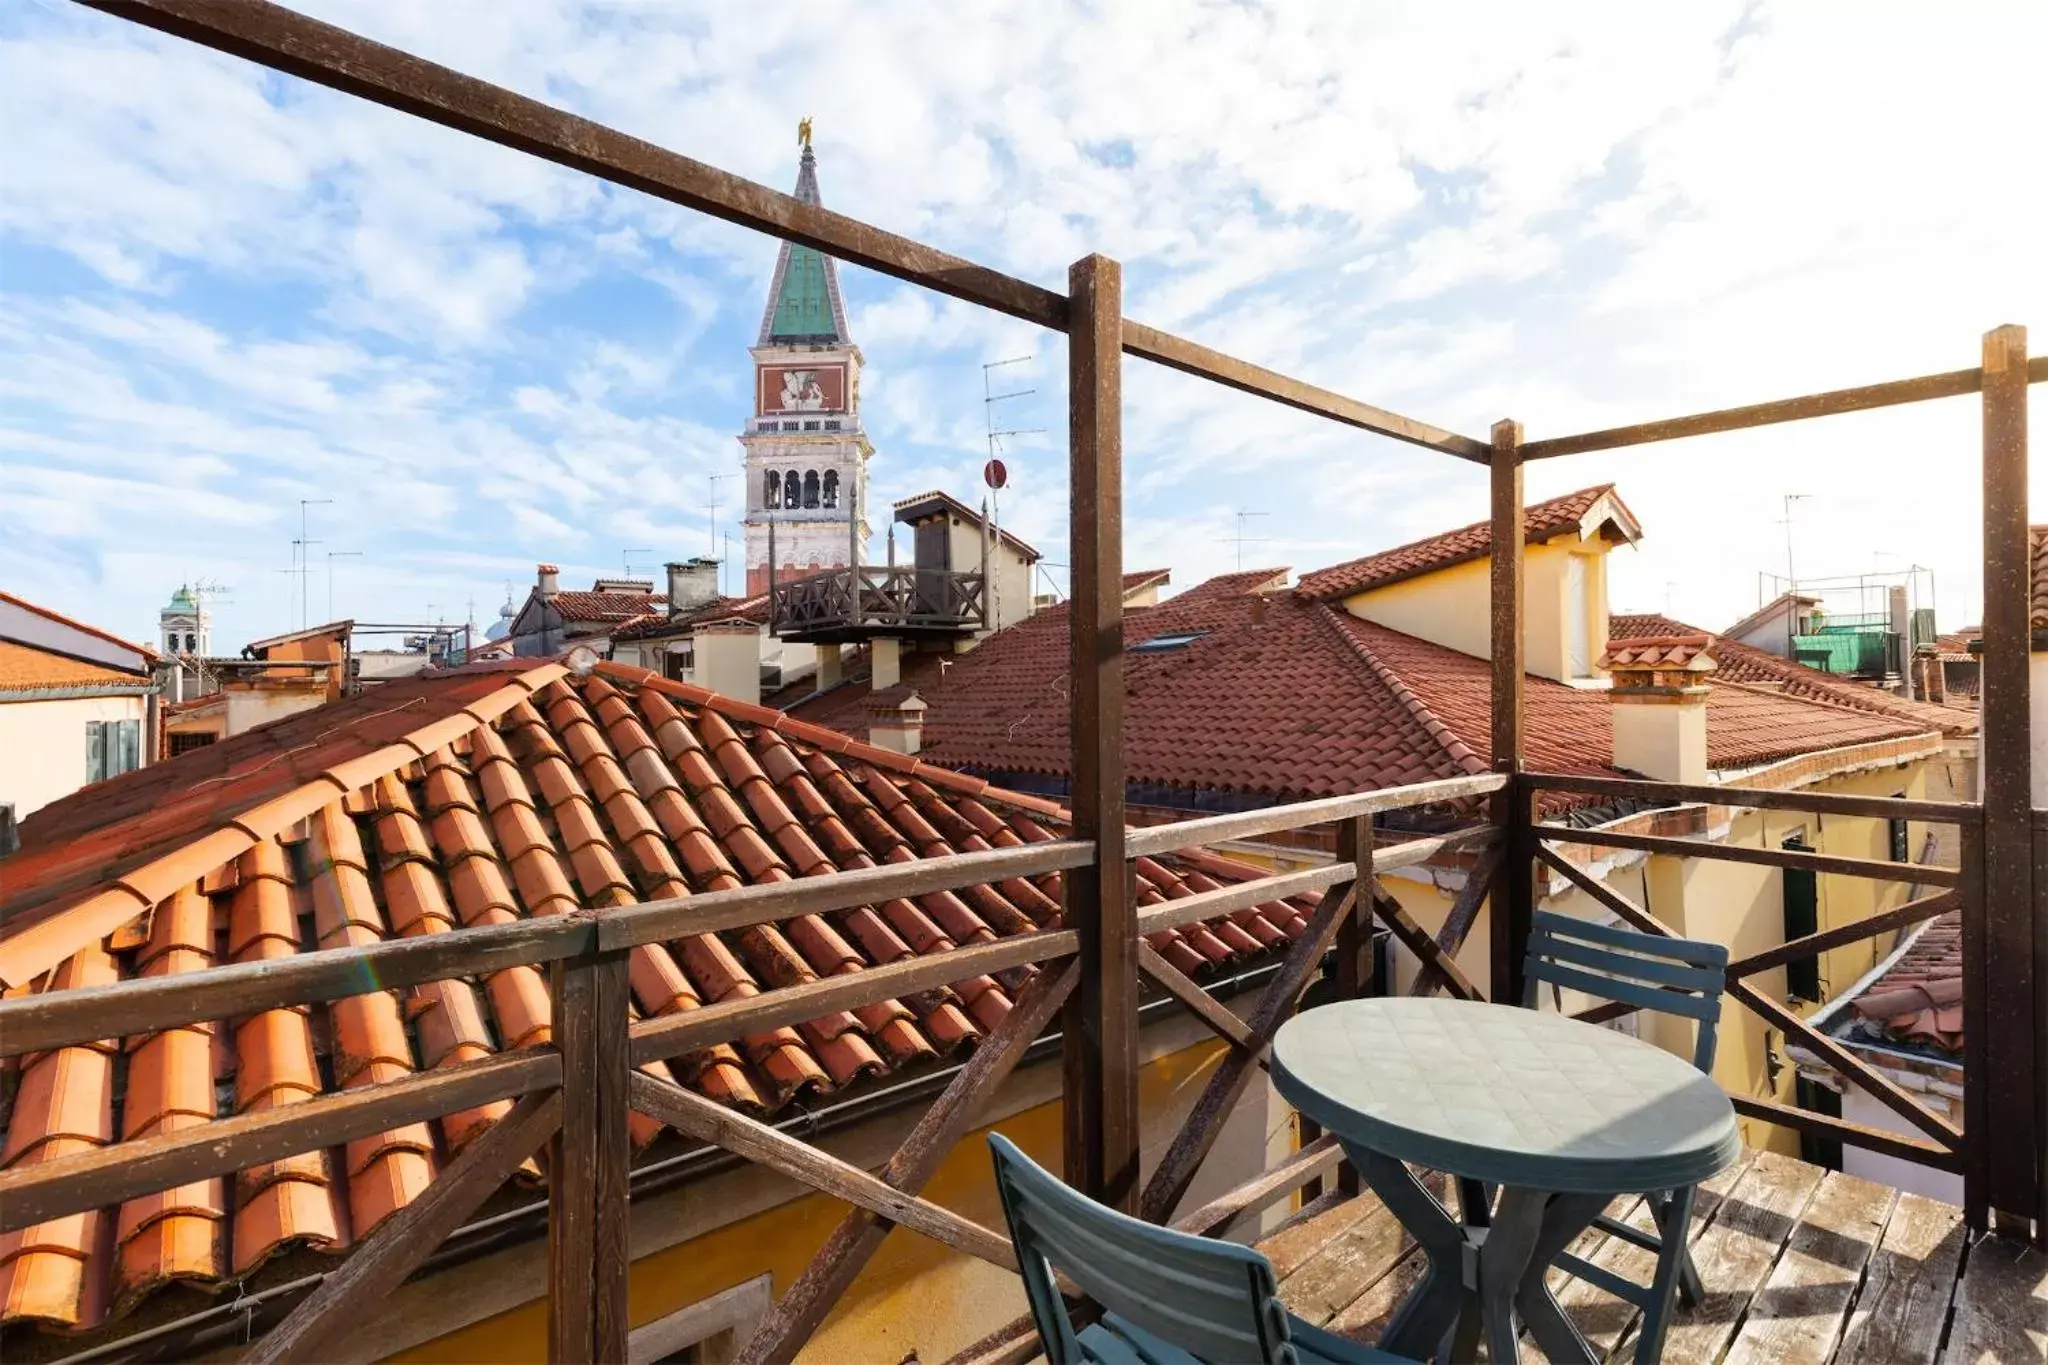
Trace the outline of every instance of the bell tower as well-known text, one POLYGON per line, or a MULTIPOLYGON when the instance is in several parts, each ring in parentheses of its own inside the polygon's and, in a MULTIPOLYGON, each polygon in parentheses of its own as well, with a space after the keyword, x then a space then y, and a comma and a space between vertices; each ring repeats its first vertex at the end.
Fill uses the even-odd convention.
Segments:
MULTIPOLYGON (((819 570, 848 566, 867 539, 866 468, 872 449, 861 426, 859 382, 863 359, 848 330, 833 260, 812 247, 782 243, 756 344, 750 350, 754 367, 753 410, 739 439, 745 451, 747 596, 767 591, 772 521, 777 580, 784 581, 819 570)), ((795 197, 806 204, 821 205, 809 118, 799 124, 801 152, 795 197)))

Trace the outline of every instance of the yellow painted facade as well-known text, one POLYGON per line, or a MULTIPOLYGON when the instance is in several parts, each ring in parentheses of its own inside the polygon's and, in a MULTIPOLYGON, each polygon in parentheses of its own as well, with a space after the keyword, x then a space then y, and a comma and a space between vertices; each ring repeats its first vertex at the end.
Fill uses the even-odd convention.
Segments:
MULTIPOLYGON (((804 1350, 800 1362, 893 1364, 913 1355, 924 1361, 940 1361, 1024 1313, 1027 1305, 1017 1276, 900 1229, 889 1236, 804 1350)), ((779 1298, 849 1210, 847 1205, 821 1195, 806 1195, 636 1260, 630 1276, 629 1320, 638 1327, 768 1272, 779 1298)), ((388 1358, 418 1365, 468 1365, 472 1362, 540 1362, 546 1359, 546 1303, 535 1300, 388 1358)), ((1001 1228, 1004 1220, 993 1183, 984 1127, 956 1144, 923 1194, 984 1226, 1001 1228)), ((1178 1120, 1223 1050, 1219 1043, 1202 1043, 1161 1056, 1141 1070, 1141 1105, 1147 1120, 1149 1153, 1155 1132, 1178 1120)), ((1027 1107, 993 1125, 1052 1170, 1060 1168, 1061 1104, 1054 1102, 1027 1107)))
MULTIPOLYGON (((1592 667, 1606 648, 1609 616, 1604 561, 1611 546, 1598 536, 1583 542, 1573 533, 1526 548, 1524 629, 1527 671, 1563 682, 1601 677, 1592 667), (1581 636, 1578 649, 1573 649, 1573 634, 1581 636)), ((1350 596, 1342 605, 1353 615, 1476 657, 1490 657, 1490 564, 1482 558, 1350 596)))

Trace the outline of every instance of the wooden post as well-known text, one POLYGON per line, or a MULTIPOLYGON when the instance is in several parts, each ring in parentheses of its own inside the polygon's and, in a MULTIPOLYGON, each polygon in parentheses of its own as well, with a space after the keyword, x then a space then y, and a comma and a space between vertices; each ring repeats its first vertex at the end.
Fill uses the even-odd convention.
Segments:
POLYGON ((1071 805, 1076 837, 1096 842, 1095 862, 1064 874, 1066 924, 1079 932, 1081 981, 1066 1009, 1064 1024, 1065 1173, 1068 1184, 1115 1209, 1135 1208, 1138 1176, 1137 975, 1134 911, 1125 848, 1124 713, 1121 566, 1121 270, 1115 261, 1093 254, 1071 266, 1069 277, 1071 658, 1070 727, 1072 751, 1071 805))
POLYGON ((556 1365, 615 1362, 626 1359, 629 1250, 627 1231, 628 1170, 631 1156, 628 1118, 629 1039, 627 954, 620 952, 555 962, 551 974, 553 1037, 563 1059, 563 1122, 551 1146, 549 1166, 549 1359, 556 1365))
POLYGON ((768 517, 767 552, 767 580, 768 612, 771 637, 778 635, 779 619, 777 614, 775 520, 771 513, 768 517))
POLYGON ((1518 1003, 1522 996, 1522 967, 1532 917, 1534 868, 1530 792, 1520 780, 1524 718, 1524 553, 1523 432, 1520 423, 1504 419, 1491 428, 1491 746, 1494 770, 1509 775, 1510 781, 1492 799, 1492 818, 1502 832, 1503 854, 1495 871, 1491 891, 1491 996, 1496 1002, 1518 1003))
POLYGON ((1985 1196, 1994 1229, 2020 1230, 2036 1211, 2040 1181, 2039 1092, 2048 1079, 2041 1071, 2033 979, 2037 932, 2033 888, 2029 706, 2031 572, 2027 515, 2027 353, 2025 328, 2007 325, 1986 333, 1983 346, 1983 652, 1981 668, 1983 803, 1982 933, 1975 940, 1983 954, 1984 1026, 1974 1040, 1966 1035, 1965 1085, 1983 1084, 1984 1123, 1966 1134, 1966 1142, 1986 1143, 1985 1196))

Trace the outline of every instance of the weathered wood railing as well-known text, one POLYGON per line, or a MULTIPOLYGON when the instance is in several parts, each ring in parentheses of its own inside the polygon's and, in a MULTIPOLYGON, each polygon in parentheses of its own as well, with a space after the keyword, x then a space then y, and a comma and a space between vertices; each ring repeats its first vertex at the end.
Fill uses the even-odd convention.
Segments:
MULTIPOLYGON (((1014 1268, 1006 1237, 919 1197, 918 1191, 1079 983, 1077 931, 1057 926, 797 984, 659 1019, 633 1020, 624 978, 632 947, 1016 878, 1075 873, 1096 866, 1093 844, 1069 838, 597 911, 589 910, 0 1002, 0 1057, 362 995, 366 980, 387 991, 524 964, 550 966, 555 1036, 546 1044, 0 1172, 0 1231, 10 1231, 505 1099, 518 1101, 509 1116, 450 1163, 424 1195, 388 1221, 256 1344, 253 1361, 309 1360, 410 1273, 526 1159, 548 1144, 552 1355, 565 1360, 623 1358, 628 1111, 637 1111, 855 1206, 747 1352, 750 1360, 787 1360, 803 1344, 891 1227, 901 1224, 965 1253, 1014 1268), (770 1029, 1028 964, 1041 968, 1008 1016, 942 1094, 878 1177, 775 1129, 635 1068, 770 1029)), ((1313 928, 1291 947, 1258 1015, 1245 1024, 1154 953, 1146 969, 1236 1046, 1176 1148, 1174 1200, 1214 1140, 1214 1129, 1331 945, 1355 919, 1349 893, 1363 864, 1373 873, 1416 864, 1484 830, 1376 848, 1355 833, 1351 856, 1313 869, 1253 878, 1138 910, 1135 933, 1150 934, 1287 898, 1324 893, 1313 928)), ((1130 832, 1126 862, 1256 833, 1341 821, 1357 831, 1377 812, 1485 795, 1504 781, 1487 775, 1130 832)))
POLYGON ((778 633, 795 638, 824 631, 845 631, 881 634, 891 631, 959 631, 988 626, 987 600, 983 573, 920 569, 913 566, 868 566, 821 571, 774 585, 771 618, 778 633))

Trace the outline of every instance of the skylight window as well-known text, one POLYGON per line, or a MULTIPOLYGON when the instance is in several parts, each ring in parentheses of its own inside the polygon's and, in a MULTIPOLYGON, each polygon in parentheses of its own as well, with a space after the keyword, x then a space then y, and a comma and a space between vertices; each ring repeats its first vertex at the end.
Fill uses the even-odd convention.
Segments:
POLYGON ((1130 647, 1130 652, 1165 652, 1184 648, 1190 644, 1206 635, 1206 631, 1189 632, 1160 635, 1130 647))

